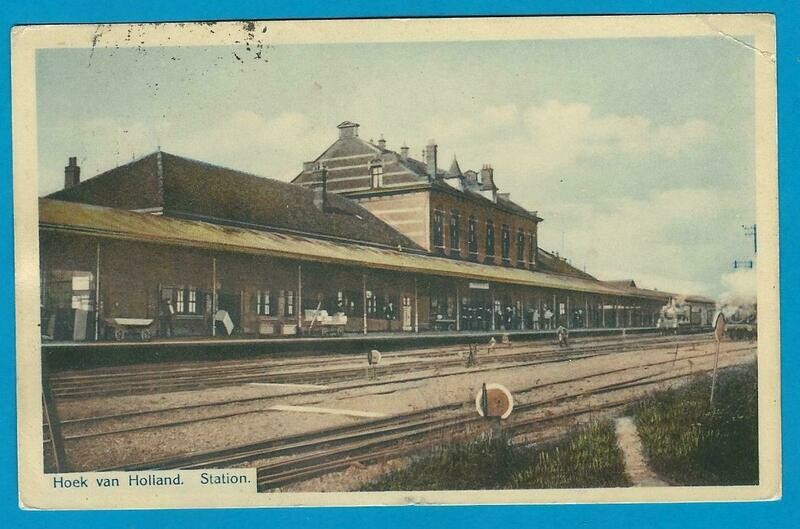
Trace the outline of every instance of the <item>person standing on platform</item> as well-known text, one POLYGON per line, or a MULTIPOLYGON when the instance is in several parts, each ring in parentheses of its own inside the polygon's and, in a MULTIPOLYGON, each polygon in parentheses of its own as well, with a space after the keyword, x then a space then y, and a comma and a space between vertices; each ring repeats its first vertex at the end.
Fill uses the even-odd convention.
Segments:
POLYGON ((172 337, 174 334, 174 324, 173 322, 175 313, 175 309, 170 298, 163 298, 161 302, 160 313, 160 330, 162 337, 172 337))
POLYGON ((384 306, 384 315, 387 321, 387 332, 392 332, 392 321, 394 318, 394 310, 393 303, 388 299, 384 306))
POLYGON ((550 307, 545 306, 544 314, 545 326, 546 329, 549 330, 552 328, 552 322, 553 312, 548 308, 550 307))

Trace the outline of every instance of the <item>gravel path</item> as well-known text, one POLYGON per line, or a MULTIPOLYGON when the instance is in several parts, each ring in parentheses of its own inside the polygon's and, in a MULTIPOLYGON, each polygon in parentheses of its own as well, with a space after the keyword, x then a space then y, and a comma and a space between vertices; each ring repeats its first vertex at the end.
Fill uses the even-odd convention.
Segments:
POLYGON ((649 466, 643 452, 643 446, 632 417, 618 417, 615 422, 615 427, 619 446, 622 451, 626 473, 634 486, 639 487, 654 487, 669 486, 666 482, 660 479, 656 473, 649 466))

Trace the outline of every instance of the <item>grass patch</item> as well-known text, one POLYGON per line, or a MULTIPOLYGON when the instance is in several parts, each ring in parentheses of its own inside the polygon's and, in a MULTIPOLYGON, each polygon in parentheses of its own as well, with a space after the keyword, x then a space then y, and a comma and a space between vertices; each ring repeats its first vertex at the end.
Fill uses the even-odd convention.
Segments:
POLYGON ((753 365, 719 373, 713 409, 709 405, 711 380, 707 377, 677 390, 658 393, 632 406, 628 412, 633 415, 651 467, 664 478, 682 485, 749 485, 758 483, 757 369, 753 365))
POLYGON ((469 490, 492 489, 620 487, 630 485, 624 473, 624 466, 612 423, 605 422, 592 424, 558 442, 534 448, 514 444, 504 435, 486 435, 474 440, 450 444, 432 449, 426 454, 415 458, 408 467, 387 474, 363 486, 361 490, 372 491, 448 490, 469 490))

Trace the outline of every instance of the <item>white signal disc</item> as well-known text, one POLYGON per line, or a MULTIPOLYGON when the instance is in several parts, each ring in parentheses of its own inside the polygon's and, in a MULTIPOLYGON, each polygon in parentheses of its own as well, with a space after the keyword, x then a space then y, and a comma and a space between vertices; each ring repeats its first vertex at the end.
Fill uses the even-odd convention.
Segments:
MULTIPOLYGON (((502 419, 509 417, 513 409, 514 403, 512 395, 508 389, 501 385, 496 383, 490 383, 485 385, 489 403, 489 408, 490 416, 498 416, 502 419)), ((478 392, 475 399, 476 409, 480 416, 484 416, 484 412, 482 404, 483 388, 481 387, 478 392)))

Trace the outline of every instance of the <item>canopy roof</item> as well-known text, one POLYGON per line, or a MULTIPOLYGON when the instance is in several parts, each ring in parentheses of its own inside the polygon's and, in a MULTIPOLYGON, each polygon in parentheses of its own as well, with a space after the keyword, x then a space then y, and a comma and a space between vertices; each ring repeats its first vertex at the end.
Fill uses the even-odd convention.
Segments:
POLYGON ((118 209, 50 199, 39 199, 40 229, 76 233, 93 236, 199 248, 220 251, 266 255, 310 261, 323 262, 450 277, 592 293, 604 295, 620 295, 667 300, 669 293, 652 291, 639 293, 632 289, 619 289, 597 280, 456 260, 365 245, 312 238, 306 236, 215 224, 201 221, 167 217, 118 209))

